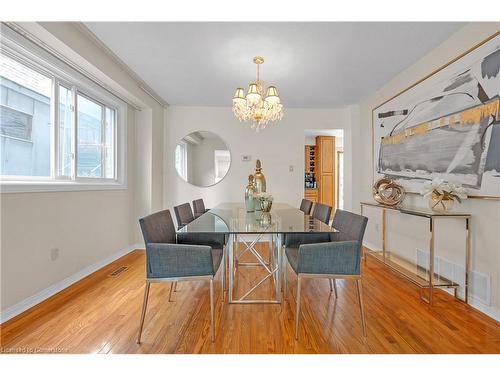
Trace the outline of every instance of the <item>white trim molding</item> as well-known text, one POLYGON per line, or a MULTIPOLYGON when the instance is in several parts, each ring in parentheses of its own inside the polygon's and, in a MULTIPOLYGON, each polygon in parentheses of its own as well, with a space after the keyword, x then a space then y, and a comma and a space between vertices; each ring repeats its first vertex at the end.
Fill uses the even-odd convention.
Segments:
POLYGON ((137 243, 124 248, 113 254, 97 262, 86 267, 75 274, 68 277, 31 296, 0 312, 0 324, 2 324, 58 293, 84 278, 104 267, 134 250, 144 248, 144 244, 137 243))

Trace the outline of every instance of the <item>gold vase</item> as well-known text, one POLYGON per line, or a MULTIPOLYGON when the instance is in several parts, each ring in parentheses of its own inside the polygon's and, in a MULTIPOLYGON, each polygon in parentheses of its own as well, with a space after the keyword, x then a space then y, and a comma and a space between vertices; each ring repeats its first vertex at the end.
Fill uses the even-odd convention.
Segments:
POLYGON ((254 181, 256 188, 256 193, 266 192, 266 180, 264 175, 262 172, 261 162, 262 161, 258 160, 256 162, 256 166, 254 176, 254 181))

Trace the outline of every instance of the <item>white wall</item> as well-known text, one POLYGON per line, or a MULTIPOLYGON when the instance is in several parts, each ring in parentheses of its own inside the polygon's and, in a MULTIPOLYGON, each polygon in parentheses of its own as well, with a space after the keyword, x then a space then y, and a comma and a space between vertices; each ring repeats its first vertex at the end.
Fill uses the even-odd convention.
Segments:
POLYGON ((284 118, 277 124, 272 124, 258 134, 246 124, 239 122, 234 116, 230 107, 184 107, 170 106, 167 110, 167 127, 165 131, 165 206, 169 207, 198 198, 204 198, 207 208, 224 201, 244 201, 244 190, 248 180, 248 175, 254 171, 256 159, 261 159, 267 182, 267 191, 274 195, 276 201, 289 203, 297 206, 304 194, 303 170, 305 129, 344 129, 344 143, 346 168, 345 185, 346 208, 351 208, 353 200, 351 166, 359 161, 358 157, 353 158, 352 152, 359 153, 359 147, 352 144, 351 131, 353 126, 351 116, 357 110, 350 107, 338 109, 304 109, 286 108, 284 118), (228 146, 231 153, 232 161, 230 169, 223 181, 213 187, 199 188, 184 182, 177 174, 174 167, 173 156, 176 143, 186 135, 196 130, 209 130, 221 136, 228 146), (252 155, 252 160, 246 163, 241 160, 242 155, 252 155), (295 169, 289 173, 290 164, 295 169))
POLYGON ((21 311, 49 293, 57 292, 59 286, 92 269, 93 265, 101 263, 141 240, 137 218, 162 208, 163 192, 163 146, 164 108, 143 91, 135 80, 131 78, 117 62, 91 38, 74 24, 63 22, 46 23, 22 23, 23 27, 42 41, 94 75, 114 89, 141 106, 141 112, 129 107, 127 117, 128 125, 127 166, 128 186, 126 190, 36 193, 2 193, 0 197, 1 241, 1 272, 0 307, 3 319, 21 311), (59 257, 51 261, 51 249, 59 248, 59 257))
MULTIPOLYGON (((371 126, 372 109, 466 51, 496 32, 500 29, 500 23, 471 23, 464 27, 435 49, 398 75, 360 105, 360 117, 361 123, 359 136, 362 142, 362 172, 354 175, 359 180, 353 184, 361 187, 360 196, 362 201, 372 201, 371 188, 372 183, 371 126)), ((459 206, 456 210, 470 212, 472 216, 472 271, 491 277, 490 305, 485 305, 476 300, 471 303, 500 321, 500 201, 471 199, 459 206)), ((400 216, 390 217, 388 225, 389 229, 388 249, 412 252, 417 248, 427 249, 428 231, 421 219, 409 218, 400 216)), ((457 221, 446 226, 442 225, 437 227, 438 235, 438 254, 443 255, 452 261, 457 262, 463 259, 457 255, 462 251, 458 238, 462 238, 463 224, 457 221)), ((380 246, 380 211, 368 210, 369 222, 366 238, 368 243, 380 246)), ((404 203, 410 206, 426 207, 426 203, 421 196, 410 196, 404 203)))

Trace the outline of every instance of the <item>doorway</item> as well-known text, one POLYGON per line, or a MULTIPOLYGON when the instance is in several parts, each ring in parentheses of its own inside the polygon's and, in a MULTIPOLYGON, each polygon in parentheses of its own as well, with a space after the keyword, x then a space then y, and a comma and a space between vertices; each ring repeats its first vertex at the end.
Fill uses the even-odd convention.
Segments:
POLYGON ((332 207, 332 216, 337 208, 343 209, 344 205, 344 133, 343 129, 309 129, 304 131, 304 198, 314 202, 326 204, 332 207))

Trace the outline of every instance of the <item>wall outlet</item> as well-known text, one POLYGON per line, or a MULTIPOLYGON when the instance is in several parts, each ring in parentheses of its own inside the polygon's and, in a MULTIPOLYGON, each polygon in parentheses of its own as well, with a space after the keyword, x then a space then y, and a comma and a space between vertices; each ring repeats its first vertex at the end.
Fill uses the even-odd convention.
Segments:
POLYGON ((241 160, 245 162, 251 161, 251 155, 242 155, 241 160))
POLYGON ((58 248, 54 248, 50 249, 50 257, 51 261, 54 261, 58 259, 59 258, 59 254, 60 252, 58 248))
POLYGON ((289 167, 289 172, 293 172, 294 171, 294 167, 295 166, 291 165, 289 167))

